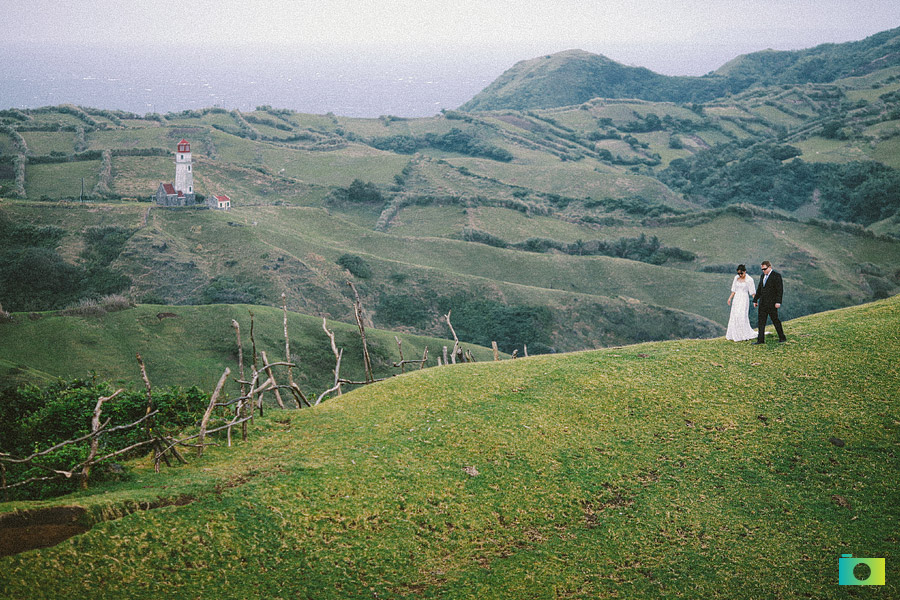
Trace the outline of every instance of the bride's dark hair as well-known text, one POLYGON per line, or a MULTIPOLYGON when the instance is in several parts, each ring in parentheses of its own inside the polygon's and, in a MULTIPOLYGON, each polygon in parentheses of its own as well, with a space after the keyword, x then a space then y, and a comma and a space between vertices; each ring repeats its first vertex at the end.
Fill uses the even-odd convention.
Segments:
POLYGON ((741 264, 737 266, 737 271, 740 272, 746 272, 746 268, 744 264, 741 264))

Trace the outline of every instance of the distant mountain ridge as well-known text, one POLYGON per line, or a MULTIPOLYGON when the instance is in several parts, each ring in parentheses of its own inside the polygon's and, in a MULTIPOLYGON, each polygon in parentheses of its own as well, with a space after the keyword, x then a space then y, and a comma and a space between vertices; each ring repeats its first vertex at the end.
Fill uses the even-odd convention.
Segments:
POLYGON ((634 98, 648 101, 689 102, 706 102, 756 86, 831 82, 842 77, 862 75, 877 69, 900 64, 900 27, 873 35, 861 41, 839 44, 824 44, 809 49, 794 51, 766 50, 737 57, 714 72, 701 77, 661 75, 645 68, 627 66, 603 56, 579 50, 570 50, 519 62, 459 109, 465 111, 481 111, 511 109, 524 110, 576 105, 597 98, 634 98))

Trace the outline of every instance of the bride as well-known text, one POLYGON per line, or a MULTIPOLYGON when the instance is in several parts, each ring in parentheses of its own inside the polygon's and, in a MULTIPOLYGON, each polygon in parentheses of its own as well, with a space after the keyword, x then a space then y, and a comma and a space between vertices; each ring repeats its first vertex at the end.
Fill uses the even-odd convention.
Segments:
POLYGON ((753 278, 746 274, 746 266, 742 264, 737 266, 737 274, 734 278, 728 303, 731 307, 731 311, 726 334, 726 339, 734 341, 743 341, 757 338, 757 332, 752 329, 749 320, 749 309, 750 299, 756 292, 753 278))

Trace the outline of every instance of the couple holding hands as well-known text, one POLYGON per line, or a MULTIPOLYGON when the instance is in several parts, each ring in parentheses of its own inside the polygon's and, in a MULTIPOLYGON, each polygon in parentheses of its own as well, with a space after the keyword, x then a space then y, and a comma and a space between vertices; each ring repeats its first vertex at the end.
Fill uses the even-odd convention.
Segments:
POLYGON ((783 291, 783 280, 781 274, 773 270, 770 262, 766 260, 761 263, 762 275, 759 286, 755 286, 753 279, 746 272, 745 265, 739 265, 731 287, 731 295, 728 300, 731 310, 726 336, 726 340, 743 341, 757 338, 755 344, 765 344, 765 329, 767 321, 770 317, 780 342, 786 341, 781 322, 778 316, 778 310, 781 306, 783 291), (749 321, 749 303, 752 295, 754 306, 758 307, 758 330, 754 332, 749 321))

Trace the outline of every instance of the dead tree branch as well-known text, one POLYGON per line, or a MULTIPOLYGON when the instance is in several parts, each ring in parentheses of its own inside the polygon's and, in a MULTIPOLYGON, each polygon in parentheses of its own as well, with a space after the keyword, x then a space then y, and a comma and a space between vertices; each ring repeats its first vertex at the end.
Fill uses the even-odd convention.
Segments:
MULTIPOLYGON (((454 345, 451 357, 453 364, 456 364, 457 360, 457 356, 460 351, 460 347, 459 340, 455 331, 451 323, 450 317, 452 311, 448 311, 444 318, 453 336, 454 340, 454 345)), ((445 364, 446 362, 446 355, 445 357, 445 364)))
POLYGON ((363 381, 354 381, 342 378, 338 382, 342 384, 355 385, 366 385, 383 381, 385 381, 390 378, 380 378, 371 380, 363 381))
POLYGON ((363 346, 363 353, 365 370, 367 382, 371 383, 375 380, 373 372, 370 355, 368 349, 363 319, 362 308, 360 298, 355 286, 352 282, 347 281, 354 294, 355 300, 354 311, 363 346))
MULTIPOLYGON (((232 325, 235 330, 236 334, 238 350, 238 356, 239 374, 242 381, 245 377, 243 355, 243 350, 239 324, 236 320, 232 320, 232 325)), ((243 383, 241 386, 241 396, 245 395, 246 391, 243 383)))
POLYGON ((258 360, 258 356, 254 332, 255 322, 254 315, 252 311, 248 311, 249 313, 251 322, 250 333, 252 348, 252 360, 253 368, 257 370, 258 360))
POLYGON ((424 367, 427 361, 428 355, 428 349, 427 345, 424 349, 423 358, 418 360, 403 360, 402 353, 401 354, 401 361, 396 363, 392 363, 394 367, 400 367, 403 373, 403 366, 407 364, 419 364, 420 371, 424 367))
POLYGON ((152 409, 152 390, 143 360, 141 355, 137 353, 136 357, 140 367, 142 378, 144 382, 148 400, 146 412, 148 415, 152 409))
POLYGON ((202 456, 204 440, 208 423, 214 408, 215 408, 219 395, 230 372, 230 370, 227 366, 217 385, 214 392, 211 397, 210 402, 204 415, 201 421, 200 430, 198 436, 199 440, 198 457, 202 456))
POLYGON ((326 395, 336 391, 340 391, 340 389, 342 384, 340 381, 331 388, 321 393, 317 399, 314 405, 319 405, 322 401, 326 395))
MULTIPOLYGON (((277 403, 281 409, 285 409, 285 406, 280 394, 279 389, 275 380, 274 374, 268 361, 265 351, 261 351, 261 355, 265 366, 265 371, 269 378, 274 383, 273 389, 277 403)), ((291 371, 289 367, 288 371, 289 377, 289 385, 293 384, 293 377, 290 375, 291 371)))
MULTIPOLYGON (((285 343, 285 361, 289 363, 293 363, 292 357, 290 351, 290 347, 288 329, 288 317, 286 299, 286 294, 283 292, 281 296, 283 308, 283 323, 285 343)), ((288 384, 290 388, 296 387, 293 376, 293 366, 288 366, 288 384)), ((302 408, 300 402, 295 396, 295 400, 298 408, 302 408)), ((275 394, 278 395, 277 389, 275 394)))
POLYGON ((82 479, 82 487, 86 487, 90 471, 93 466, 103 461, 141 446, 155 443, 157 439, 151 438, 97 458, 99 446, 98 439, 101 435, 136 427, 159 412, 155 410, 131 423, 107 429, 109 420, 101 424, 100 420, 101 408, 104 403, 114 398, 124 390, 120 389, 108 397, 100 398, 95 408, 92 423, 92 430, 89 434, 61 442, 51 447, 23 458, 16 458, 7 453, 0 453, 0 463, 3 467, 4 478, 2 484, 3 489, 22 486, 38 481, 45 481, 62 477, 69 479, 78 474, 82 479), (70 470, 62 470, 49 467, 34 461, 67 446, 83 442, 91 439, 89 455, 86 460, 73 466, 70 470), (33 467, 46 471, 53 474, 45 477, 34 477, 8 486, 5 477, 6 468, 4 463, 17 464, 29 464, 33 467))
MULTIPOLYGON (((332 351, 334 353, 336 362, 334 370, 334 387, 328 392, 336 391, 338 395, 342 395, 341 383, 339 383, 340 375, 340 371, 343 349, 339 351, 336 345, 334 332, 327 329, 327 323, 325 318, 323 318, 323 329, 330 340, 332 351)), ((323 396, 320 396, 316 404, 318 404, 323 396)))
POLYGON ((35 459, 49 454, 63 447, 73 444, 83 442, 101 434, 113 432, 130 428, 139 425, 149 418, 157 414, 157 409, 132 423, 125 425, 117 426, 107 430, 105 429, 90 433, 80 437, 64 441, 42 451, 37 452, 25 458, 14 458, 7 453, 0 453, 0 460, 12 464, 19 464, 31 462, 35 459))
POLYGON ((122 387, 109 396, 99 398, 95 407, 92 419, 92 427, 91 432, 95 435, 91 438, 89 455, 82 469, 82 480, 81 485, 82 489, 87 489, 91 467, 99 449, 99 437, 98 432, 109 423, 109 419, 101 426, 100 419, 103 404, 107 401, 111 400, 124 391, 122 387))

